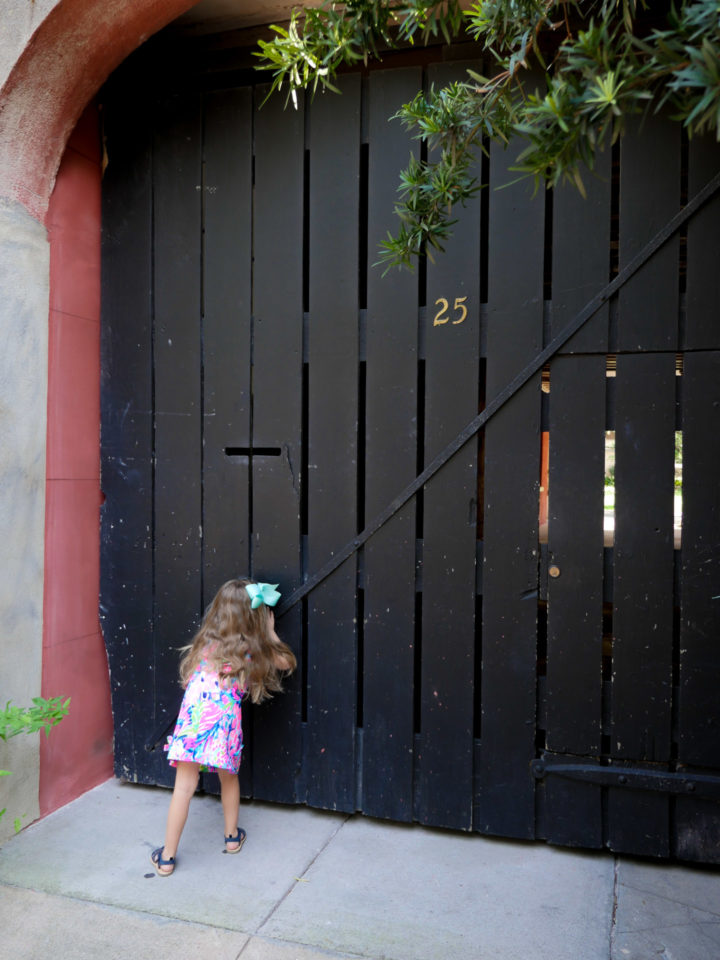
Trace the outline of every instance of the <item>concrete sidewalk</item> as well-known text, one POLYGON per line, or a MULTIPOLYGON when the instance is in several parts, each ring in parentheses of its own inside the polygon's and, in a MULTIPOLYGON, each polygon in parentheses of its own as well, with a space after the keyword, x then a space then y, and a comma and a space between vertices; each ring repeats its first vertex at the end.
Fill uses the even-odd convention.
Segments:
POLYGON ((150 851, 162 841, 169 792, 125 784, 112 780, 6 842, 0 852, 0 956, 20 960, 111 960, 130 957, 134 960, 333 960, 350 957, 390 960, 710 960, 720 957, 720 871, 649 863, 525 843, 510 842, 291 807, 244 803, 240 820, 249 836, 240 856, 223 855, 222 819, 218 799, 195 797, 172 879, 158 878, 149 861, 150 851))

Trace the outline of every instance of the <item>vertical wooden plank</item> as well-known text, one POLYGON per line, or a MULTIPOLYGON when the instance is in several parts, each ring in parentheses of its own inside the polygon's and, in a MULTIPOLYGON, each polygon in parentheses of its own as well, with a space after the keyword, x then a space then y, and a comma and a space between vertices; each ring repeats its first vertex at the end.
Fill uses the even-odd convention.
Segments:
MULTIPOLYGON (((412 501, 385 525, 365 547, 362 810, 368 815, 408 821, 413 817, 413 756, 415 569, 415 505, 412 501)), ((367 520, 378 514, 415 475, 417 435, 417 276, 406 271, 394 271, 383 278, 380 268, 368 268, 366 411, 365 508, 367 520)), ((372 72, 369 83, 368 263, 376 261, 379 243, 398 228, 393 212, 398 173, 407 162, 408 149, 418 153, 399 123, 387 119, 412 98, 422 84, 419 68, 372 72)))
POLYGON ((101 571, 100 602, 101 620, 109 661, 114 723, 115 775, 131 781, 153 782, 151 757, 144 749, 154 714, 154 685, 152 679, 152 535, 152 318, 151 314, 152 174, 152 143, 150 110, 117 89, 105 102, 105 137, 110 161, 103 180, 101 369, 102 375, 101 405, 102 487, 105 500, 101 516, 101 571))
MULTIPOLYGON (((540 416, 541 374, 534 376, 487 424, 485 434, 485 479, 481 765, 476 829, 486 833, 532 838, 535 834, 535 790, 529 767, 535 753, 539 482, 540 470, 540 416)), ((521 147, 512 143, 507 151, 493 146, 490 157, 487 366, 487 400, 494 398, 541 349, 543 324, 544 193, 532 197, 532 187, 525 181, 506 186, 515 176, 509 169, 521 147)))
MULTIPOLYGON (((178 647, 187 641, 201 613, 200 541, 201 537, 201 381, 200 371, 201 311, 200 289, 201 259, 201 104, 199 95, 170 96, 158 104, 154 157, 154 186, 155 422, 155 676, 158 710, 169 711, 178 704, 178 647)), ((158 772, 158 782, 172 782, 172 772, 162 756, 163 765, 158 772)))
MULTIPOLYGON (((358 183, 360 144, 360 76, 348 74, 339 85, 344 95, 317 97, 310 108, 309 395, 308 558, 309 572, 317 571, 357 530, 358 298, 358 183)), ((309 805, 348 811, 355 809, 355 748, 357 669, 356 628, 356 557, 351 557, 311 594, 308 605, 308 747, 305 764, 309 805)))
MULTIPOLYGON (((560 573, 548 579, 546 682, 546 749, 585 762, 600 754, 603 545, 603 489, 605 389, 605 357, 559 360, 552 364, 550 384, 550 511, 548 565, 560 573)), ((550 335, 556 336, 607 282, 610 260, 611 192, 611 151, 609 145, 596 155, 594 172, 582 171, 586 197, 568 183, 554 189, 552 198, 552 253, 550 335)), ((594 786, 551 776, 544 781, 539 794, 545 837, 555 843, 599 847, 602 843, 601 790, 594 786)), ((565 345, 561 353, 607 352, 609 310, 606 304, 565 345)))
MULTIPOLYGON (((683 498, 678 726, 678 759, 682 765, 720 769, 720 713, 719 709, 720 669, 717 640, 720 631, 720 528, 720 352, 685 353, 683 379, 683 498)), ((678 797, 676 804, 676 853, 683 858, 717 863, 720 857, 720 809, 717 804, 678 797)))
MULTIPOLYGON (((252 540, 253 576, 267 582, 277 582, 286 596, 300 585, 302 579, 300 509, 302 435, 303 233, 303 191, 304 109, 284 111, 282 97, 273 97, 255 113, 254 277, 253 290, 253 434, 252 485, 253 495, 252 540)), ((286 693, 254 711, 254 796, 289 803, 297 799, 296 776, 301 765, 301 674, 296 674, 286 685, 286 693)), ((279 632, 302 662, 302 607, 297 605, 277 624, 279 632)), ((256 90, 256 108, 263 102, 267 89, 256 90)))
MULTIPOLYGON (((717 475, 720 462, 718 455, 718 395, 720 334, 716 320, 720 306, 720 272, 717 268, 716 246, 720 237, 720 197, 716 197, 691 218, 688 226, 685 346, 682 387, 683 472, 682 485, 682 551, 679 731, 679 756, 684 763, 720 767, 720 738, 716 711, 719 664, 712 639, 717 633, 720 603, 712 598, 720 593, 715 587, 720 580, 717 527, 720 522, 717 475), (712 350, 706 356, 689 351, 712 350)), ((688 196, 693 197, 720 168, 720 147, 712 137, 693 138, 689 145, 688 196)))
POLYGON ((203 210, 203 328, 202 351, 203 377, 203 608, 209 604, 221 584, 233 577, 249 574, 249 476, 247 455, 230 455, 225 451, 250 449, 250 356, 252 171, 252 94, 248 88, 208 93, 205 98, 202 198, 203 210))
MULTIPOLYGON (((716 196, 697 212, 688 223, 687 236, 686 313, 684 345, 686 350, 716 349, 719 341, 717 323, 718 306, 720 302, 720 272, 717 268, 717 251, 720 240, 720 194, 716 196)), ((720 168, 720 147, 713 136, 692 137, 689 143, 688 172, 688 195, 691 199, 707 184, 720 168)))
MULTIPOLYGON (((648 113, 641 118, 631 118, 628 122, 627 132, 621 140, 619 266, 621 270, 666 223, 678 211, 680 202, 680 126, 664 117, 648 113)), ((642 350, 647 351, 676 350, 678 343, 678 236, 665 244, 619 291, 617 349, 621 351, 642 350)))
MULTIPOLYGON (((226 579, 249 574, 249 455, 228 452, 250 449, 250 371, 252 175, 252 96, 249 90, 237 89, 207 93, 204 99, 202 206, 202 282, 203 320, 201 353, 203 401, 202 418, 202 604, 205 609, 226 579)), ((245 710, 241 786, 243 795, 251 795, 253 746, 251 713, 245 710)), ((220 791, 216 775, 203 775, 203 789, 216 793, 220 791)))
MULTIPOLYGON (((584 198, 573 184, 559 185, 553 192, 552 271, 552 294, 551 337, 558 335, 575 316, 608 282, 610 258, 611 194, 611 151, 609 146, 596 154, 595 167, 592 172, 581 170, 586 193, 584 198)), ((608 305, 604 305, 563 347, 562 353, 607 352, 608 334, 608 305)))
MULTIPOLYGON (((473 779, 473 682, 474 678, 477 482, 477 446, 471 443, 457 453, 424 487, 421 707, 421 754, 419 760, 419 821, 460 829, 471 828, 473 779)), ((428 265, 425 382, 425 464, 431 461, 478 412, 480 206, 477 197, 456 213, 458 219, 444 254, 428 265)), ((436 87, 466 76, 461 64, 430 68, 427 80, 436 87)))
MULTIPOLYGON (((552 753, 597 759, 601 751, 601 724, 603 561, 604 465, 606 359, 604 355, 593 357, 559 357, 552 363, 550 382, 550 454, 548 620, 547 657, 547 716, 546 747, 552 753)), ((562 783, 562 802, 554 795, 556 778, 550 778, 546 787, 546 821, 547 840, 597 847, 602 844, 601 789, 573 782, 562 783)))
MULTIPOLYGON (((720 604, 717 585, 720 581, 718 544, 720 516, 718 469, 720 463, 718 411, 720 407, 720 353, 690 353, 720 348, 717 319, 720 306, 720 272, 717 268, 717 252, 720 235, 720 197, 716 196, 690 219, 687 234, 686 308, 684 346, 682 426, 683 448, 682 523, 678 716, 678 761, 683 765, 698 765, 706 769, 720 767, 720 736, 718 732, 718 699, 720 665, 715 640, 719 633, 720 604)), ((675 802, 675 854, 684 859, 718 863, 720 856, 720 810, 716 803, 679 796, 675 802)), ((720 147, 712 136, 693 137, 689 143, 688 172, 688 194, 691 199, 720 169, 720 147)))
MULTIPOLYGON (((673 353, 618 356, 617 370, 615 535, 614 558, 614 631, 612 687, 612 755, 615 760, 638 762, 666 762, 670 759, 673 610, 673 529, 675 390, 675 358, 673 353)), ((609 792, 609 846, 613 849, 636 854, 668 855, 668 798, 662 795, 646 795, 613 790, 609 792)))
MULTIPOLYGON (((614 622, 611 755, 618 762, 669 761, 672 666, 673 572, 673 479, 675 368, 674 353, 678 345, 678 237, 668 242, 618 293, 618 351, 671 351, 667 354, 618 357, 616 431, 616 486, 614 568, 614 622)), ((621 270, 678 209, 680 198, 680 130, 666 118, 648 115, 631 123, 620 144, 619 266, 621 270), (646 175, 650 158, 662 158, 653 162, 653 177, 646 175)), ((608 791, 608 843, 612 850, 661 856, 669 850, 668 797, 612 790, 608 791)))

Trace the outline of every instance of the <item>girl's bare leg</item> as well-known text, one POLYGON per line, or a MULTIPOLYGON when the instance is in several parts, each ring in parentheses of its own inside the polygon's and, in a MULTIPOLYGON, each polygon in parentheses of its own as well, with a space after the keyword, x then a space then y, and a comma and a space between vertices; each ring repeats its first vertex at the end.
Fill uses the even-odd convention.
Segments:
MULTIPOLYGON (((225 836, 235 836, 237 833, 240 798, 240 792, 238 775, 228 771, 218 770, 221 790, 221 801, 223 809, 225 836)), ((241 845, 237 843, 226 843, 227 850, 236 850, 241 845)))
MULTIPOLYGON (((177 765, 175 783, 168 813, 164 846, 161 855, 163 859, 170 859, 176 855, 178 844, 187 819, 190 802, 197 788, 199 775, 199 764, 179 761, 177 765)), ((161 872, 170 873, 173 868, 164 868, 161 872)))

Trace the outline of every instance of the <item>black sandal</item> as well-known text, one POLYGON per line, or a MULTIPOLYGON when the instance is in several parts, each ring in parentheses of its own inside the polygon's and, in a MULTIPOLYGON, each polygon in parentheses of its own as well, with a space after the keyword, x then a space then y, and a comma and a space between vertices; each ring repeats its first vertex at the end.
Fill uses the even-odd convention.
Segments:
POLYGON ((176 863, 175 858, 173 857, 167 859, 163 859, 162 855, 164 851, 164 847, 160 847, 151 852, 150 858, 159 876, 164 877, 168 877, 173 874, 176 863), (161 867, 171 867, 172 869, 168 871, 162 871, 161 867))
POLYGON ((238 827, 238 833, 234 836, 225 836, 226 852, 229 854, 234 854, 239 853, 245 841, 247 834, 243 829, 238 827), (233 849, 227 849, 227 843, 238 843, 237 847, 233 849))

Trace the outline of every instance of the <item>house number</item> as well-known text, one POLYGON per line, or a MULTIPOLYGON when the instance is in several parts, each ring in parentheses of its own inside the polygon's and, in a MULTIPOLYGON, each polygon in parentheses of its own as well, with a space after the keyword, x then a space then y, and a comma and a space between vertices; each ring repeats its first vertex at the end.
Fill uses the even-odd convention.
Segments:
MULTIPOLYGON (((446 324, 450 319, 449 308, 449 302, 446 298, 442 297, 435 300, 435 305, 440 307, 434 318, 433 323, 434 326, 446 324)), ((452 310, 457 318, 451 321, 454 326, 460 324, 467 318, 467 308, 465 304, 467 296, 455 298, 452 310)))

